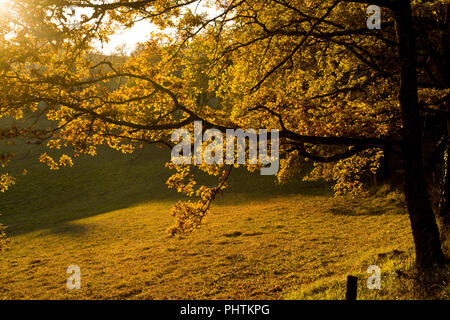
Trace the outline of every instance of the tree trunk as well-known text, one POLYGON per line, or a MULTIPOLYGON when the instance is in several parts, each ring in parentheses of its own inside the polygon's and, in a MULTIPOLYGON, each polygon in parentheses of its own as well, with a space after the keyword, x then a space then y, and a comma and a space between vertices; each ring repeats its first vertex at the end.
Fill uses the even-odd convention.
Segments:
POLYGON ((419 107, 417 92, 415 37, 413 27, 410 0, 399 0, 394 8, 398 45, 398 53, 400 61, 400 82, 399 101, 402 114, 403 125, 402 154, 405 176, 404 191, 415 245, 416 259, 416 264, 419 270, 426 270, 436 264, 441 264, 443 260, 440 238, 435 216, 432 209, 426 185, 423 165, 422 142, 422 122, 419 107))
POLYGON ((447 120, 447 134, 446 145, 443 154, 443 159, 441 171, 442 173, 442 178, 440 188, 439 216, 441 223, 441 240, 444 241, 447 239, 450 228, 450 176, 449 167, 450 147, 449 143, 450 131, 450 120, 447 120))

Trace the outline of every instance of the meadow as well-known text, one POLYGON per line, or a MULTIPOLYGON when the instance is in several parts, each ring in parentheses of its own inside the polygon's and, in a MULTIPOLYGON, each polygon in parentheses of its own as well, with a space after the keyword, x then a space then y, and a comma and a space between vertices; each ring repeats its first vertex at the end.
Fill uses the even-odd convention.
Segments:
MULTIPOLYGON (((408 273, 414 260, 412 236, 406 211, 398 193, 381 190, 364 199, 334 198, 329 184, 322 182, 307 182, 297 179, 284 185, 276 184, 273 176, 262 176, 235 169, 231 178, 229 190, 217 199, 201 228, 190 234, 172 237, 165 231, 175 222, 169 212, 170 206, 182 197, 166 187, 165 182, 171 172, 163 166, 169 155, 168 151, 150 148, 141 150, 132 155, 123 155, 117 152, 101 150, 96 158, 83 157, 75 161, 74 167, 52 171, 38 162, 39 148, 35 147, 28 151, 16 150, 19 158, 10 169, 19 173, 27 167, 27 174, 18 176, 17 184, 0 196, 0 222, 8 226, 9 248, 0 254, 0 299, 343 299, 345 295, 345 281, 347 274, 357 275, 359 280, 358 299, 405 299, 418 297, 408 273), (377 264, 382 270, 381 290, 370 290, 366 288, 367 266, 377 264), (66 285, 68 265, 78 265, 81 270, 81 290, 68 290, 66 285)), ((448 287, 439 289, 438 298, 448 298, 448 287)))

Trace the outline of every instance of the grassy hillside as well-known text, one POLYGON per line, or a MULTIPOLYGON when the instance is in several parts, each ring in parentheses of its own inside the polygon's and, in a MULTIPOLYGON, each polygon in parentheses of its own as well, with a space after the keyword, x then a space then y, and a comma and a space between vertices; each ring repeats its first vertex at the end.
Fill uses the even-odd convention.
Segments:
MULTIPOLYGON (((51 172, 36 160, 40 150, 23 153, 12 169, 19 173, 25 166, 30 173, 19 177, 16 185, 0 196, 0 222, 8 226, 11 244, 0 260, 0 298, 5 299, 238 299, 294 299, 323 298, 340 299, 344 297, 346 274, 359 275, 359 298, 412 298, 416 294, 406 276, 399 276, 412 262, 412 239, 408 219, 397 197, 384 194, 357 201, 332 198, 327 184, 295 181, 281 187, 273 183, 274 178, 237 170, 232 177, 230 191, 217 201, 202 228, 189 235, 171 238, 165 231, 174 222, 168 210, 180 196, 163 184, 170 173, 163 165, 168 154, 151 149, 127 157, 111 151, 102 151, 96 159, 81 158, 73 167, 51 172), (366 290, 365 282, 368 276, 365 271, 370 264, 378 264, 382 271, 382 290, 366 290), (68 290, 65 285, 67 267, 74 264, 81 268, 82 281, 81 290, 68 290)), ((439 290, 441 297, 445 298, 445 291, 439 290)))

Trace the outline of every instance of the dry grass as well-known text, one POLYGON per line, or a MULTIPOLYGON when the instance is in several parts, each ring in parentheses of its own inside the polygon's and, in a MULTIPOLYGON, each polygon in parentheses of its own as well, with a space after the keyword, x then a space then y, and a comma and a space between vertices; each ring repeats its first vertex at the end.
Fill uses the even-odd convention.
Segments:
POLYGON ((283 187, 275 186, 260 176, 237 173, 231 183, 235 188, 216 203, 202 228, 189 235, 172 238, 165 231, 174 222, 168 212, 176 196, 165 189, 164 181, 167 176, 156 163, 165 159, 143 156, 136 159, 108 155, 97 161, 82 161, 74 168, 51 173, 37 165, 11 191, 0 198, 1 222, 7 225, 11 243, 9 249, 0 255, 0 299, 310 299, 344 299, 346 274, 355 274, 360 276, 360 298, 414 298, 414 290, 397 273, 407 267, 413 259, 411 251, 413 245, 408 219, 398 199, 384 194, 357 200, 331 198, 327 185, 298 182, 283 187), (382 290, 372 291, 365 288, 366 268, 375 262, 382 269, 382 290), (73 263, 81 268, 81 290, 68 290, 65 284, 67 267, 73 263))
POLYGON ((170 238, 164 230, 173 222, 167 212, 170 204, 166 202, 153 202, 61 224, 49 229, 42 229, 13 237, 11 247, 4 255, 0 265, 0 294, 3 299, 202 299, 275 299, 294 297, 304 287, 332 279, 344 279, 346 274, 359 273, 368 267, 367 259, 378 254, 394 250, 409 251, 412 244, 407 217, 402 214, 354 215, 333 213, 337 206, 323 197, 296 196, 275 197, 267 201, 255 201, 238 204, 221 204, 215 207, 204 226, 194 233, 180 238, 170 238), (66 268, 71 264, 79 265, 82 273, 82 290, 70 290, 65 288, 66 268))

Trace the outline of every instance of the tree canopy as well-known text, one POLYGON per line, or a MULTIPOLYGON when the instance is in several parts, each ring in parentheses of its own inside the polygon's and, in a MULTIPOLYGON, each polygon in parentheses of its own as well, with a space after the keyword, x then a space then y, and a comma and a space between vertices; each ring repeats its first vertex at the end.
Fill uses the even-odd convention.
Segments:
MULTIPOLYGON (((223 0, 209 1, 205 5, 215 9, 211 15, 196 9, 202 1, 156 0, 131 1, 57 0, 17 0, 4 7, 0 16, 0 116, 18 119, 45 117, 55 123, 52 127, 40 127, 37 121, 17 121, 18 125, 1 129, 0 138, 26 137, 30 143, 44 144, 50 149, 64 149, 65 155, 53 158, 51 150, 41 155, 40 160, 53 169, 72 164, 73 159, 82 154, 96 155, 96 146, 105 145, 128 154, 146 143, 171 146, 170 133, 177 128, 192 129, 194 121, 201 120, 205 128, 262 128, 279 130, 281 165, 277 178, 281 183, 298 172, 301 162, 306 159, 314 163, 314 169, 306 174, 309 179, 324 178, 334 182, 335 192, 365 193, 365 178, 376 173, 388 153, 395 152, 405 161, 405 175, 414 180, 406 181, 405 193, 416 241, 425 228, 430 235, 416 242, 416 254, 428 246, 436 249, 436 257, 441 256, 436 226, 430 204, 414 202, 417 196, 428 198, 428 190, 411 187, 424 181, 423 128, 426 117, 432 117, 439 124, 433 128, 431 158, 439 159, 448 139, 449 66, 448 61, 448 6, 445 0, 428 1, 384 0, 223 0), (161 28, 129 56, 106 56, 96 51, 95 42, 105 41, 120 27, 129 28, 144 18, 161 28), (366 8, 370 3, 382 7, 381 29, 368 29, 366 8)), ((216 194, 225 188, 231 166, 201 164, 196 167, 219 178, 215 187, 198 186, 191 166, 169 164, 174 173, 167 184, 190 196, 199 196, 198 200, 177 203, 173 210, 178 222, 171 232, 190 231, 199 225, 216 194)), ((5 170, 1 176, 0 188, 4 192, 15 180, 5 170)), ((0 159, 4 168, 14 155, 5 152, 0 159)), ((427 265, 425 261, 440 260, 426 256, 418 264, 427 265)), ((258 166, 247 164, 250 171, 258 166)))

